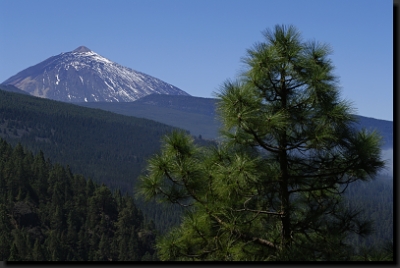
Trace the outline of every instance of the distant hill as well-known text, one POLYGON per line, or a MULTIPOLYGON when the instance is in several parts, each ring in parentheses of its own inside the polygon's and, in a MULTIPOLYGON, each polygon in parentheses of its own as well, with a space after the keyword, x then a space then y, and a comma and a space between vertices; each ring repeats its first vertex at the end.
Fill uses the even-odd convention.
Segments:
POLYGON ((1 84, 0 86, 1 90, 8 91, 8 92, 12 92, 21 94, 30 95, 29 93, 22 90, 12 85, 7 85, 1 84))
MULTIPOLYGON (((210 139, 216 139, 218 136, 218 131, 221 125, 218 119, 218 116, 215 110, 218 100, 211 98, 204 98, 189 96, 180 96, 153 94, 130 103, 106 103, 102 102, 90 103, 75 103, 87 107, 102 109, 125 115, 140 117, 149 119, 164 123, 173 126, 188 130, 193 135, 197 136, 202 135, 203 138, 210 139)), ((369 130, 377 130, 383 137, 383 149, 393 148, 393 122, 360 116, 357 116, 359 121, 355 126, 358 128, 365 128, 369 130)))
POLYGON ((105 58, 84 46, 81 46, 72 51, 53 56, 35 65, 25 69, 3 82, 3 84, 15 86, 31 95, 56 100, 67 102, 95 102, 99 101, 112 102, 120 102, 133 101, 144 96, 154 93, 160 94, 189 95, 189 94, 178 88, 157 78, 151 76, 120 65, 105 58))
POLYGON ((357 116, 358 118, 358 123, 357 127, 360 128, 365 128, 371 131, 374 130, 378 131, 383 138, 382 142, 383 142, 382 150, 383 149, 388 149, 393 148, 393 121, 390 121, 378 119, 367 117, 361 116, 357 116))
POLYGON ((125 115, 139 117, 153 120, 176 127, 188 130, 194 136, 200 136, 206 139, 216 139, 218 136, 218 132, 220 125, 215 109, 217 100, 210 98, 204 98, 188 96, 177 96, 156 94, 152 94, 133 102, 117 103, 96 102, 86 103, 74 103, 86 107, 101 109, 125 115))

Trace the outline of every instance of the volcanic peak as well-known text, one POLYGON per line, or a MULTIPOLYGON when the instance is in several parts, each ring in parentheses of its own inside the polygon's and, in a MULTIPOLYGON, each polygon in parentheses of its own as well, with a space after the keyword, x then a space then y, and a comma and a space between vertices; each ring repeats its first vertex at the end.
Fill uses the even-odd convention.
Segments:
POLYGON ((92 51, 88 48, 84 46, 79 46, 79 47, 72 51, 73 52, 90 52, 92 51))

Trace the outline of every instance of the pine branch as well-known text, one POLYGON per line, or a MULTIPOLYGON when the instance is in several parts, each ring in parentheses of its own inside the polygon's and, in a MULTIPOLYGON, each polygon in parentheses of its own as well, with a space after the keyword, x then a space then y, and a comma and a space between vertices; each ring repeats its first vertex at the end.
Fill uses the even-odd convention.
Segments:
POLYGON ((263 214, 272 215, 281 216, 284 214, 282 213, 273 212, 269 211, 257 210, 247 208, 246 203, 251 200, 253 196, 252 196, 244 202, 243 207, 244 205, 244 209, 238 209, 233 211, 238 212, 247 211, 259 214, 263 214))
POLYGON ((268 145, 261 140, 253 129, 247 127, 246 129, 243 129, 247 132, 251 133, 261 147, 270 152, 277 153, 281 152, 277 148, 270 145, 268 145))
MULTIPOLYGON (((233 232, 246 240, 259 243, 259 244, 267 246, 274 249, 278 250, 281 248, 268 240, 257 237, 252 237, 245 234, 241 233, 236 230, 233 230, 233 232)), ((210 213, 208 214, 218 221, 218 223, 224 226, 228 225, 217 216, 210 213)))

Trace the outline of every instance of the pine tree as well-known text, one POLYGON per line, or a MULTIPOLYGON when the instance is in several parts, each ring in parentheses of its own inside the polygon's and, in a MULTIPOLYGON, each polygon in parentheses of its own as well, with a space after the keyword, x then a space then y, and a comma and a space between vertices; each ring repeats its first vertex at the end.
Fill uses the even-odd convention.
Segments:
POLYGON ((4 204, 0 204, 0 260, 7 260, 9 256, 12 242, 13 241, 11 233, 12 227, 9 218, 9 212, 8 212, 6 207, 4 204))
POLYGON ((109 261, 111 258, 110 246, 109 239, 107 235, 103 233, 101 236, 99 243, 98 249, 96 255, 96 260, 99 261, 109 261))
POLYGON ((77 248, 77 253, 79 257, 78 260, 85 261, 89 260, 88 259, 89 243, 88 233, 86 232, 84 227, 79 231, 78 235, 77 248))
POLYGON ((92 180, 91 179, 90 177, 87 181, 86 186, 86 195, 88 196, 92 196, 95 189, 95 186, 92 180))
POLYGON ((62 231, 63 223, 62 217, 63 218, 62 212, 62 208, 59 206, 55 206, 55 207, 52 213, 51 212, 50 229, 58 233, 62 231))
POLYGON ((37 192, 39 196, 46 196, 47 194, 47 180, 49 172, 48 167, 44 158, 44 155, 42 151, 41 151, 35 156, 33 164, 33 173, 36 178, 36 182, 35 184, 37 192))
POLYGON ((34 245, 32 254, 34 262, 35 261, 46 261, 42 246, 39 241, 39 239, 36 239, 34 245))
POLYGON ((217 95, 219 99, 218 108, 223 125, 221 141, 216 147, 206 148, 195 146, 191 137, 177 131, 165 138, 162 151, 149 161, 146 175, 141 178, 140 194, 148 198, 155 198, 187 208, 186 214, 181 225, 170 232, 157 244, 160 259, 165 260, 348 260, 351 249, 345 238, 351 233, 366 235, 370 232, 370 223, 360 218, 360 211, 352 210, 342 202, 342 195, 347 186, 356 181, 369 181, 385 164, 380 158, 380 137, 375 133, 354 130, 355 119, 350 103, 340 99, 336 78, 333 74, 333 66, 328 56, 330 52, 329 46, 318 42, 304 42, 294 26, 278 26, 264 32, 265 41, 257 44, 249 50, 243 61, 248 67, 236 81, 227 81, 217 95))
POLYGON ((115 225, 116 225, 116 231, 114 237, 114 244, 117 249, 119 253, 118 258, 119 261, 133 261, 138 260, 137 258, 139 249, 138 244, 137 230, 139 224, 137 216, 137 211, 135 207, 131 198, 124 197, 122 202, 126 204, 123 209, 121 209, 118 216, 118 220, 115 225))
POLYGON ((64 257, 64 252, 62 242, 60 238, 61 238, 61 233, 60 235, 59 230, 49 230, 49 233, 45 243, 46 246, 50 256, 50 261, 67 261, 64 257))
POLYGON ((21 261, 23 260, 20 256, 18 249, 15 243, 13 243, 11 248, 10 251, 10 258, 9 256, 8 261, 21 261))
POLYGON ((25 227, 23 227, 19 229, 15 229, 11 230, 11 233, 13 237, 12 243, 16 246, 17 250, 13 253, 12 252, 12 247, 10 253, 10 259, 12 256, 12 254, 16 254, 13 258, 17 258, 18 260, 26 261, 31 260, 32 256, 32 246, 31 244, 29 235, 26 230, 25 227))

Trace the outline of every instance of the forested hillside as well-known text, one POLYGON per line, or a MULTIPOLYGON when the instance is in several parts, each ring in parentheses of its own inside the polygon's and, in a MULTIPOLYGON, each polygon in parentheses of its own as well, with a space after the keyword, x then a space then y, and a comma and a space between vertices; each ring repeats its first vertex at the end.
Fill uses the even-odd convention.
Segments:
POLYGON ((107 186, 94 183, 91 179, 87 180, 82 176, 73 174, 69 168, 45 160, 45 156, 41 151, 35 155, 25 150, 19 143, 15 148, 0 138, 0 260, 19 261, 126 261, 157 260, 154 247, 156 233, 154 223, 145 221, 143 214, 136 206, 132 197, 128 195, 122 195, 120 191, 111 191, 107 186))
POLYGON ((174 128, 152 121, 131 117, 122 116, 100 110, 88 109, 70 104, 0 91, 0 136, 13 144, 20 142, 35 152, 42 150, 51 160, 70 165, 74 172, 81 173, 99 182, 103 182, 112 187, 118 185, 124 189, 128 188, 128 180, 132 180, 138 176, 143 163, 147 157, 157 151, 162 136, 174 128))
MULTIPOLYGON (((113 189, 120 189, 122 193, 132 194, 137 178, 143 171, 147 158, 158 151, 162 137, 167 133, 171 132, 174 128, 154 121, 132 117, 124 116, 100 110, 85 108, 70 104, 18 94, 7 92, 0 90, 0 137, 15 146, 19 142, 25 147, 37 154, 41 150, 53 162, 69 165, 72 171, 77 174, 81 174, 97 183, 103 183, 113 189)), ((145 204, 138 199, 138 204, 151 218, 163 218, 163 222, 157 222, 158 227, 166 228, 176 223, 180 219, 171 212, 169 217, 165 217, 165 210, 154 203, 145 204)), ((198 143, 207 143, 203 140, 197 140, 198 143)))
POLYGON ((191 96, 181 96, 152 94, 132 102, 119 103, 105 102, 83 102, 75 104, 87 107, 96 108, 124 115, 132 116, 154 120, 169 125, 187 130, 189 130, 192 135, 201 136, 206 139, 216 139, 218 135, 218 131, 221 125, 217 117, 215 110, 216 99, 195 97, 191 96))
POLYGON ((369 182, 357 182, 349 185, 346 191, 345 197, 348 205, 355 209, 359 208, 363 210, 363 216, 372 221, 372 227, 374 231, 371 235, 364 238, 356 236, 353 236, 349 238, 359 251, 364 248, 381 248, 388 244, 393 243, 394 239, 393 210, 394 199, 393 184, 393 178, 382 175, 379 175, 377 178, 369 182))

